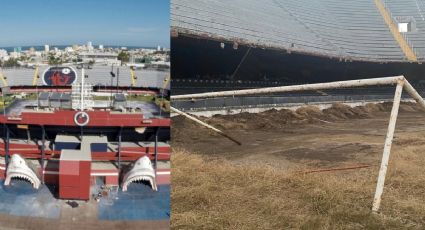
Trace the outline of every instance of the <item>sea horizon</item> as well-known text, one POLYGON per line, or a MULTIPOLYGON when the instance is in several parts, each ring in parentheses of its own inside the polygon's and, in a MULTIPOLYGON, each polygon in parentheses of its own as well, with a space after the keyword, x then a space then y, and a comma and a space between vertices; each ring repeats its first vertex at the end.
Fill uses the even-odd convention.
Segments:
MULTIPOLYGON (((44 45, 38 45, 30 46, 26 45, 24 46, 0 46, 0 49, 4 49, 5 50, 8 52, 13 52, 15 48, 20 47, 22 51, 28 50, 32 47, 37 51, 44 51, 44 45)), ((125 47, 129 49, 142 49, 140 48, 149 49, 155 49, 158 47, 142 46, 135 46, 117 45, 103 45, 104 48, 116 48, 125 47)), ((74 45, 49 45, 49 46, 51 50, 55 47, 56 47, 61 50, 65 49, 67 47, 71 47, 74 45)), ((99 46, 97 45, 93 45, 94 48, 96 48, 99 46)), ((81 43, 76 45, 80 45, 81 47, 81 43)))

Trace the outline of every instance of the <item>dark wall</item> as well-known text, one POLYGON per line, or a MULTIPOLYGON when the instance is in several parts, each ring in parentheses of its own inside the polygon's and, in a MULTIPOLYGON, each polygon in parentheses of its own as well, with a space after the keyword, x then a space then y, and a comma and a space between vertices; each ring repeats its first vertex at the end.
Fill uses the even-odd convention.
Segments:
MULTIPOLYGON (((151 128, 147 128, 143 134, 135 132, 134 128, 124 128, 122 131, 122 141, 136 141, 134 142, 143 141, 155 141, 155 129, 151 128)), ((45 126, 46 135, 49 140, 54 140, 57 134, 70 135, 75 135, 79 136, 81 132, 80 127, 72 127, 50 126, 45 126)), ((118 141, 119 128, 115 127, 111 127, 93 128, 85 127, 83 131, 85 135, 104 135, 108 137, 108 141, 118 141)), ((10 137, 12 138, 23 139, 27 139, 27 133, 25 129, 18 129, 16 125, 8 125, 10 132, 11 130, 10 137)), ((29 127, 31 139, 36 139, 40 140, 41 138, 42 131, 40 126, 31 126, 29 127)), ((158 140, 165 142, 170 140, 170 128, 161 128, 158 134, 158 140)), ((4 126, 0 128, 0 137, 4 138, 4 126)))
POLYGON ((210 40, 193 38, 180 35, 171 39, 172 85, 174 94, 184 93, 184 89, 193 88, 204 88, 210 86, 214 88, 242 88, 257 87, 253 85, 247 85, 246 81, 255 81, 262 83, 260 85, 312 83, 365 78, 369 78, 400 75, 405 75, 414 85, 421 81, 425 84, 425 65, 416 63, 381 63, 361 61, 347 61, 325 57, 293 53, 280 50, 273 50, 258 48, 251 48, 245 60, 241 62, 249 47, 240 44, 236 50, 231 43, 226 43, 224 48, 220 48, 220 42, 210 40), (227 82, 213 83, 198 82, 202 80, 227 80, 227 82), (240 62, 241 63, 238 71, 232 76, 240 62), (189 83, 187 79, 197 79, 189 83))

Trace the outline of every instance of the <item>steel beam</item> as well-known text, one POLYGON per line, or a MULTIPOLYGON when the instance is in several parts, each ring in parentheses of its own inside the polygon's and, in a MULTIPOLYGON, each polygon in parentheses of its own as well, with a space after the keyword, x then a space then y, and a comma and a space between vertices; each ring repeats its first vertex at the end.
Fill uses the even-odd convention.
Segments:
POLYGON ((171 111, 175 112, 197 123, 207 128, 212 130, 217 133, 229 139, 239 145, 241 145, 241 142, 228 135, 222 131, 200 120, 186 113, 175 108, 170 106, 171 111))
POLYGON ((121 170, 121 146, 122 142, 121 144, 122 140, 122 129, 123 129, 121 126, 119 131, 118 138, 118 169, 121 170))
POLYGON ((7 169, 9 161, 10 155, 9 151, 10 141, 10 133, 9 129, 7 125, 5 125, 6 138, 5 149, 5 164, 7 169))
POLYGON ((155 170, 155 177, 157 174, 157 170, 158 166, 157 168, 158 160, 158 136, 160 127, 156 128, 155 135, 154 150, 154 154, 155 170))
POLYGON ((45 155, 45 127, 43 126, 41 126, 42 132, 42 138, 41 155, 41 161, 42 177, 42 184, 44 184, 44 173, 45 167, 44 163, 45 155))

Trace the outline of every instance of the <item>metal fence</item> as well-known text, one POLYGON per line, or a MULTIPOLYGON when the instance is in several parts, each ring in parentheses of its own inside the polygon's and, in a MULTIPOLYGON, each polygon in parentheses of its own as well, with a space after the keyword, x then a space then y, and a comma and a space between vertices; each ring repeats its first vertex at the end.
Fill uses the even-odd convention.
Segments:
POLYGON ((388 94, 389 95, 383 94, 381 95, 343 95, 321 96, 303 96, 297 97, 293 96, 289 97, 281 96, 241 97, 234 97, 214 98, 191 100, 184 100, 172 101, 172 106, 183 111, 196 110, 198 111, 207 110, 224 109, 222 108, 230 109, 234 108, 271 107, 289 104, 304 104, 325 103, 340 102, 373 101, 392 100, 394 95, 388 94))

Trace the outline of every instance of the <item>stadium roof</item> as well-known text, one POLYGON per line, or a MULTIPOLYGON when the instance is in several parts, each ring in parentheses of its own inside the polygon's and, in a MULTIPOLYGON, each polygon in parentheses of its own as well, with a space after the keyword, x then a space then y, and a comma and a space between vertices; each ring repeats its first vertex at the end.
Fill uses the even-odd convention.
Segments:
MULTIPOLYGON (((197 1, 183 0, 171 0, 171 26, 174 32, 185 35, 227 42, 235 42, 249 45, 338 58, 342 59, 387 62, 399 62, 408 61, 399 43, 395 38, 374 1, 370 0, 343 1, 337 0, 236 0, 232 1, 220 0, 201 0, 197 1)), ((398 17, 410 18, 415 30, 402 35, 421 62, 425 59, 425 2, 414 0, 386 0, 381 2, 396 23, 398 17)))

